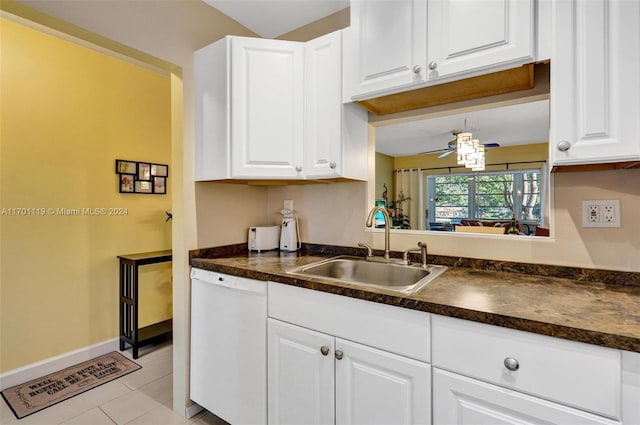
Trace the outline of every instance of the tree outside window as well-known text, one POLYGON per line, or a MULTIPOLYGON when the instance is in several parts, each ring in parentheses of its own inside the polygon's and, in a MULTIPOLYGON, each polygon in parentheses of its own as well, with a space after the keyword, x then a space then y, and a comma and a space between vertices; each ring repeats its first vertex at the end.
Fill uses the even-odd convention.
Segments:
POLYGON ((541 180, 542 172, 538 169, 533 170, 525 170, 463 174, 431 175, 427 177, 427 196, 428 222, 444 223, 454 223, 466 218, 484 220, 502 220, 511 219, 513 213, 519 221, 540 226, 542 218, 542 203, 544 199, 541 192, 543 185, 541 180))

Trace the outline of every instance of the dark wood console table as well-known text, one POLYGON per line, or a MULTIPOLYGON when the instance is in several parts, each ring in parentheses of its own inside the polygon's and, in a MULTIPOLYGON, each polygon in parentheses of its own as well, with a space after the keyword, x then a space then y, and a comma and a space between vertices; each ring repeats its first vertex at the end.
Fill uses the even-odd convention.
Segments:
POLYGON ((151 343, 171 338, 172 334, 172 319, 153 324, 142 328, 138 329, 139 297, 138 282, 139 266, 172 261, 172 250, 161 251, 124 255, 118 256, 120 264, 120 293, 119 312, 120 332, 119 345, 120 351, 125 350, 125 344, 131 345, 133 358, 138 359, 138 351, 141 346, 151 343))

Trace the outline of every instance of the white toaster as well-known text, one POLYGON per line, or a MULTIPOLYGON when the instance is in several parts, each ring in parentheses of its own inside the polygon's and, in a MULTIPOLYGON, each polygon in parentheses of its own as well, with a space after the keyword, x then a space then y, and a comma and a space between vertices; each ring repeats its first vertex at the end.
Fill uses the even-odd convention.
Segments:
POLYGON ((265 225, 263 226, 253 226, 249 228, 248 235, 248 250, 251 251, 273 250, 278 248, 280 243, 280 225, 265 225))

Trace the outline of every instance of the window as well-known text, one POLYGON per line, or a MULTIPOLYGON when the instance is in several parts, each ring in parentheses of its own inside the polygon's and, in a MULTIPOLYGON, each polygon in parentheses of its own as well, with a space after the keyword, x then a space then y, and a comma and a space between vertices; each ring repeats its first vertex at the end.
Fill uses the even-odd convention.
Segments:
POLYGON ((543 218, 543 204, 544 200, 543 191, 544 183, 542 179, 543 174, 540 169, 463 174, 427 175, 427 193, 428 223, 454 223, 466 218, 482 220, 503 220, 510 219, 515 212, 517 220, 530 224, 541 225, 543 218))

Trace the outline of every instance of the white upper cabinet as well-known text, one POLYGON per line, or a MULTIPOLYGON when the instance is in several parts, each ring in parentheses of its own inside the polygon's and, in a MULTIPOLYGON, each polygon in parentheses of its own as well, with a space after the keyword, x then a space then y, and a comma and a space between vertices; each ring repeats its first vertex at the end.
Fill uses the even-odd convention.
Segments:
POLYGON ((231 164, 233 177, 259 178, 263 177, 274 178, 278 177, 293 178, 297 176, 302 165, 303 111, 303 75, 304 45, 300 43, 241 37, 234 37, 231 41, 231 138, 231 164))
POLYGON ((366 111, 356 105, 343 103, 343 75, 345 71, 343 64, 343 42, 347 39, 343 35, 343 31, 337 31, 310 41, 305 44, 305 108, 304 131, 304 166, 302 172, 305 178, 333 178, 340 177, 359 180, 367 180, 367 136, 368 117, 366 111))
POLYGON ((640 161, 640 2, 625 0, 566 0, 552 2, 551 114, 550 151, 550 162, 554 166, 640 161))
POLYGON ((399 87, 410 88, 423 82, 425 77, 427 31, 426 24, 426 0, 353 0, 351 4, 351 28, 353 40, 354 68, 354 80, 352 91, 354 98, 371 93, 399 87))
POLYGON ((330 175, 341 166, 340 152, 341 138, 341 125, 335 125, 341 123, 342 103, 342 81, 341 32, 335 32, 311 41, 305 45, 306 89, 305 105, 304 154, 304 175, 314 177, 330 175))
POLYGON ((401 0, 397 1, 355 0, 351 7, 351 20, 355 54, 353 99, 360 100, 408 90, 429 85, 512 68, 535 60, 536 44, 536 9, 534 0, 401 0))
POLYGON ((296 167, 302 166, 303 108, 303 45, 299 43, 242 37, 227 37, 195 52, 194 90, 195 102, 195 180, 214 180, 236 178, 295 178, 297 174, 296 167))
POLYGON ((510 68, 534 61, 535 37, 534 25, 535 9, 533 0, 483 0, 479 1, 459 0, 428 0, 427 49, 428 63, 428 80, 453 79, 510 68))
POLYGON ((354 105, 343 105, 342 84, 342 32, 338 31, 306 43, 230 36, 195 52, 195 180, 256 179, 296 179, 343 178, 367 180, 367 113, 354 105))

